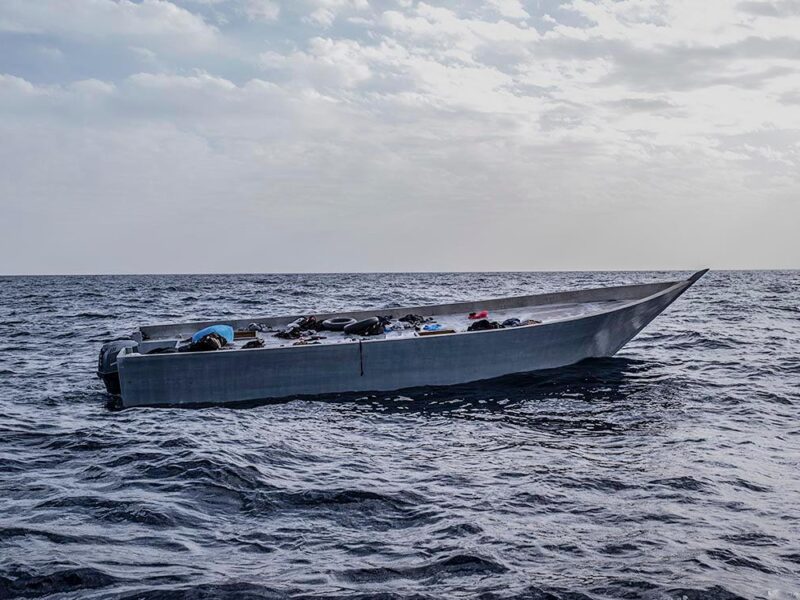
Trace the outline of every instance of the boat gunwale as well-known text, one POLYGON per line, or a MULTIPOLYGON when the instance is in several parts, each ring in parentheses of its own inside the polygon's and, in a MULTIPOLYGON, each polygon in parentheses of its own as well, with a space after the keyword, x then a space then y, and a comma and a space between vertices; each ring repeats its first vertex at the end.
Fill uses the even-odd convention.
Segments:
MULTIPOLYGON (((520 299, 553 294, 621 289, 658 284, 668 286, 654 293, 611 308, 600 310, 589 314, 568 316, 541 323, 522 325, 517 327, 475 331, 462 331, 440 335, 371 339, 356 339, 335 344, 319 344, 295 345, 248 349, 240 348, 232 352, 220 351, 211 353, 215 356, 237 356, 239 351, 320 351, 334 347, 367 343, 410 342, 434 339, 447 339, 457 335, 472 334, 505 333, 533 328, 541 329, 566 323, 613 313, 654 299, 672 292, 684 285, 688 290, 706 271, 696 272, 692 277, 683 280, 581 289, 562 292, 550 292, 541 294, 490 299, 480 301, 485 302, 520 299)), ((177 353, 141 354, 124 349, 119 358, 123 360, 134 359, 138 360, 147 358, 152 359, 185 357, 187 359, 199 356, 208 356, 209 352, 195 353, 177 353)), ((449 306, 446 304, 430 305, 430 307, 449 306)), ((396 307, 400 309, 425 307, 396 307)), ((168 324, 168 326, 178 326, 182 323, 168 324)), ((473 304, 473 301, 468 301, 460 304, 473 304)))

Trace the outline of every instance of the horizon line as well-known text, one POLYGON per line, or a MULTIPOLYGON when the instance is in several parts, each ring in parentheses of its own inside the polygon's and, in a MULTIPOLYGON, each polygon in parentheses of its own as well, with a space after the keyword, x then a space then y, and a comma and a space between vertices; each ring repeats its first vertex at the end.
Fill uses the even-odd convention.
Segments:
MULTIPOLYGON (((639 269, 556 269, 502 270, 435 270, 405 271, 401 270, 371 271, 270 271, 258 272, 254 271, 168 272, 75 273, 16 273, 0 274, 0 277, 120 277, 143 276, 198 276, 221 275, 379 275, 402 274, 474 274, 497 273, 604 273, 697 271, 697 268, 661 268, 639 269)), ((791 268, 710 268, 710 271, 725 272, 757 272, 798 271, 800 268, 795 267, 791 268)))

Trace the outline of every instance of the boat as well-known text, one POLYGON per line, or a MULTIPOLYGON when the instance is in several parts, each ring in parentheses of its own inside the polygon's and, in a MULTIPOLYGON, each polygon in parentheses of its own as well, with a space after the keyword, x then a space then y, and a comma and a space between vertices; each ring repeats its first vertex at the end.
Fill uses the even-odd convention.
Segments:
POLYGON ((266 316, 143 326, 128 339, 105 344, 100 353, 98 373, 121 407, 218 405, 303 396, 317 396, 353 392, 380 392, 427 386, 447 386, 566 366, 594 357, 611 357, 707 272, 707 268, 686 279, 433 305, 364 310, 308 316, 266 316), (231 331, 230 343, 219 337, 213 351, 183 351, 198 332, 207 331, 231 331), (364 336, 341 330, 339 324, 355 321, 364 322, 377 316, 381 318, 380 334, 364 336), (298 331, 304 322, 319 324, 331 318, 335 330, 298 331), (416 315, 416 326, 402 319, 407 315, 416 315), (480 316, 484 329, 474 326, 480 316))

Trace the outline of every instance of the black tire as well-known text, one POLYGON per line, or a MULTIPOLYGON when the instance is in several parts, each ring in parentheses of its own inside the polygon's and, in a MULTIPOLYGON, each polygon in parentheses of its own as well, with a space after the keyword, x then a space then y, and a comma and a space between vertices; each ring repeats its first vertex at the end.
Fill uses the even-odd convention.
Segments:
POLYGON ((334 318, 328 319, 322 322, 322 328, 331 331, 343 331, 346 327, 351 325, 356 324, 356 320, 352 318, 342 317, 338 317, 334 318))
POLYGON ((381 320, 377 317, 370 317, 372 318, 365 319, 361 321, 355 322, 344 327, 344 333, 348 334, 363 335, 378 324, 381 320))

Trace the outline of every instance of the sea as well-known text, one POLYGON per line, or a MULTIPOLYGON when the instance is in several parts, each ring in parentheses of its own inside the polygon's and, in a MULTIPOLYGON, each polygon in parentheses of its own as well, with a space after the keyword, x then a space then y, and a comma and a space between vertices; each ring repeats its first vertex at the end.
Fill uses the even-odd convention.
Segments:
POLYGON ((182 275, 0 277, 0 598, 118 599, 407 598, 528 598, 538 600, 800 598, 800 271, 710 272, 613 358, 589 361, 572 367, 465 385, 194 409, 116 409, 95 374, 99 346, 144 324, 216 317, 288 314, 432 303, 681 278, 684 272, 594 272, 182 275))

